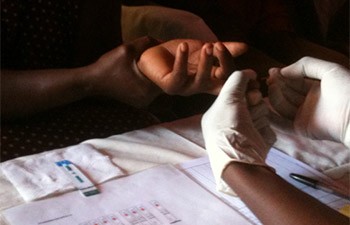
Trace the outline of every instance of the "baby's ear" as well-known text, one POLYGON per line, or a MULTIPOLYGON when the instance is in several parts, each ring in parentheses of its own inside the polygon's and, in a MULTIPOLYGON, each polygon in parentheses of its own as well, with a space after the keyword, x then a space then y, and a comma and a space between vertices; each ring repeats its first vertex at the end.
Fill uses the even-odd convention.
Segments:
POLYGON ((243 54, 247 51, 249 47, 246 43, 242 42, 222 42, 229 51, 233 57, 235 57, 239 56, 243 54))

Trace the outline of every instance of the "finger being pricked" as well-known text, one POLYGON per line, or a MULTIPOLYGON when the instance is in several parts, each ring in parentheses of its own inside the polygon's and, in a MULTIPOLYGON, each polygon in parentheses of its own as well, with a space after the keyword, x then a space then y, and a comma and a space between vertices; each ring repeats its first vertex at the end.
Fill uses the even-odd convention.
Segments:
POLYGON ((283 93, 283 90, 280 84, 276 82, 274 83, 269 84, 268 94, 269 98, 269 100, 273 108, 281 115, 290 119, 293 119, 296 113, 297 113, 298 107, 295 105, 289 102, 285 97, 283 93))
MULTIPOLYGON (((259 90, 260 89, 248 89, 246 93, 246 98, 248 106, 253 106, 259 104, 262 100, 263 99, 262 94, 259 90)), ((248 84, 248 88, 249 88, 249 84, 253 83, 250 81, 248 84)))
POLYGON ((306 95, 310 88, 311 88, 311 84, 305 77, 301 72, 294 71, 292 66, 286 66, 288 67, 280 68, 272 68, 268 71, 271 77, 271 74, 278 74, 279 78, 284 80, 286 84, 289 88, 294 90, 294 91, 304 95, 306 95))
POLYGON ((216 42, 214 45, 214 53, 213 51, 214 57, 218 60, 217 64, 219 65, 214 65, 213 70, 213 74, 215 78, 224 80, 228 78, 228 77, 235 69, 234 59, 229 51, 224 44, 220 42, 216 42))
POLYGON ((268 117, 269 115, 269 111, 268 107, 264 101, 260 101, 260 103, 253 106, 249 106, 249 111, 255 127, 257 129, 259 129, 269 125, 269 121, 268 117))
POLYGON ((306 80, 305 82, 303 77, 292 78, 284 77, 279 68, 271 68, 269 71, 268 85, 271 86, 277 85, 279 86, 284 97, 289 103, 298 106, 302 104, 304 102, 307 92, 305 92, 305 86, 306 80))

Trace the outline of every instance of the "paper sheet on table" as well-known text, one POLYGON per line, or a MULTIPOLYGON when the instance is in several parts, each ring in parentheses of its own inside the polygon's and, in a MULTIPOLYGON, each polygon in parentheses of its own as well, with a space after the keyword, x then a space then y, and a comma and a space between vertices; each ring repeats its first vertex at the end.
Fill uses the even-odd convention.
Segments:
POLYGON ((12 225, 29 224, 38 224, 61 225, 71 224, 84 225, 96 224, 143 225, 179 224, 188 225, 197 225, 209 224, 213 225, 232 224, 251 224, 249 221, 218 198, 198 185, 183 173, 174 167, 169 165, 155 167, 132 175, 108 182, 99 186, 101 194, 96 195, 85 198, 81 196, 78 192, 69 193, 53 198, 30 203, 12 208, 4 211, 4 216, 12 225))
MULTIPOLYGON (((285 154, 274 148, 272 148, 267 157, 267 164, 274 168, 277 174, 290 183, 310 195, 332 208, 338 211, 343 207, 350 204, 349 200, 313 188, 300 183, 289 177, 289 173, 296 173, 311 177, 321 181, 332 183, 335 181, 302 162, 285 154)), ((204 157, 180 164, 178 167, 191 177, 194 180, 226 202, 247 218, 254 224, 262 224, 258 219, 240 199, 240 198, 231 196, 217 191, 216 189, 214 176, 213 176, 208 157, 204 157)))

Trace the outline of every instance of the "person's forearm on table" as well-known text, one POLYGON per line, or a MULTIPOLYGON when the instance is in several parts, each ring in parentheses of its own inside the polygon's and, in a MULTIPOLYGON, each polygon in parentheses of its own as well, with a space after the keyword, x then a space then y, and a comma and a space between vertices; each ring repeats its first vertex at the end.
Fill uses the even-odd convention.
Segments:
POLYGON ((260 220, 263 224, 270 225, 308 225, 312 224, 325 225, 349 224, 349 219, 310 196, 294 187, 285 181, 276 174, 264 167, 240 163, 230 163, 224 171, 222 176, 227 183, 237 194, 260 220))

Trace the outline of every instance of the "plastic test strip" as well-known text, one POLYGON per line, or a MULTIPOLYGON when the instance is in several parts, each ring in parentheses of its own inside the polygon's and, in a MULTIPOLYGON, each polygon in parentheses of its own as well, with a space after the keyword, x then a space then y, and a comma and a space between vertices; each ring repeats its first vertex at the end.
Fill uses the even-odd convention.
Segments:
POLYGON ((58 166, 69 176, 73 183, 76 188, 86 197, 98 194, 100 193, 98 189, 94 185, 74 164, 68 160, 64 160, 56 162, 57 167, 58 166))

